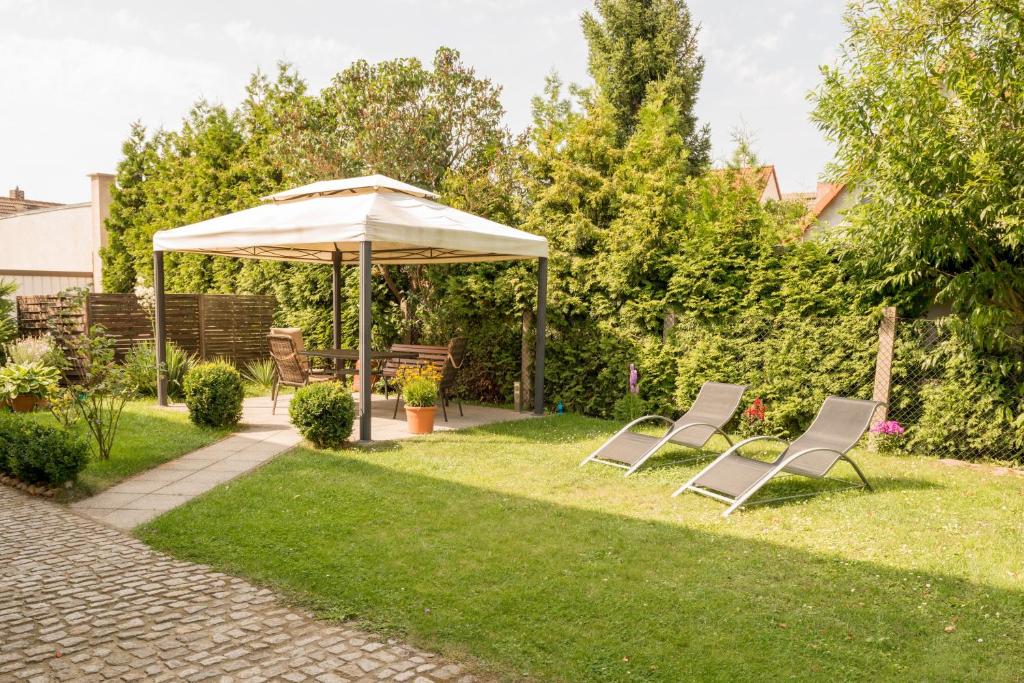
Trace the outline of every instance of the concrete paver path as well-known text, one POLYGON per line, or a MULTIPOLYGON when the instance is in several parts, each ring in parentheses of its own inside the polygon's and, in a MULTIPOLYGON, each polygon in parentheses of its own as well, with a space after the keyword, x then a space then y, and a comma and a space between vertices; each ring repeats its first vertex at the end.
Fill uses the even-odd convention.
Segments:
POLYGON ((417 683, 476 680, 461 667, 393 640, 384 640, 346 625, 320 622, 307 613, 282 605, 271 592, 205 567, 169 558, 119 531, 46 500, 37 499, 0 485, 0 681, 162 681, 178 680, 330 682, 355 681, 410 681, 417 683))
POLYGON ((121 529, 129 529, 152 519, 223 483, 255 468, 300 442, 301 437, 288 421, 287 402, 282 401, 276 415, 271 415, 269 398, 246 399, 243 410, 243 426, 240 432, 132 477, 95 496, 72 504, 75 511, 121 529))

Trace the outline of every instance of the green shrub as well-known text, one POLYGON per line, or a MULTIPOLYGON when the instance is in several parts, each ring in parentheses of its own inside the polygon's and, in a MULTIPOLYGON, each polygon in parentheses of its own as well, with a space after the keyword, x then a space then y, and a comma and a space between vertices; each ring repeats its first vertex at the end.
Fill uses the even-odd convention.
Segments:
POLYGON ((921 390, 922 412, 919 421, 908 430, 909 441, 908 447, 912 452, 964 459, 992 458, 999 459, 1010 459, 1020 452, 1019 444, 1020 436, 1013 427, 1013 412, 1006 407, 1013 404, 1012 390, 986 369, 983 363, 955 352, 945 360, 942 378, 928 383, 921 390))
POLYGON ((25 363, 12 363, 0 368, 0 402, 12 399, 20 395, 30 395, 39 398, 46 398, 57 386, 60 379, 60 372, 54 367, 36 361, 25 363))
POLYGON ((243 376, 246 381, 264 391, 270 391, 275 383, 277 374, 276 365, 273 360, 267 359, 263 360, 256 360, 248 362, 244 369, 243 376))
POLYGON ((867 316, 820 319, 810 318, 747 319, 724 325, 681 325, 673 337, 678 353, 676 398, 680 406, 692 401, 703 381, 731 382, 748 386, 748 394, 763 399, 764 418, 759 426, 767 433, 792 437, 806 429, 826 396, 835 395, 856 398, 870 398, 877 345, 877 322, 867 316))
POLYGON ((74 480, 88 462, 88 445, 84 439, 67 431, 46 426, 16 415, 0 415, 0 470, 12 475, 29 484, 57 485, 74 480))
MULTIPOLYGON (((142 341, 133 346, 124 359, 124 368, 130 380, 136 387, 136 393, 140 396, 155 396, 157 392, 156 357, 155 343, 151 341, 142 341)), ((188 372, 198 361, 195 355, 187 352, 172 342, 168 342, 165 366, 168 384, 168 396, 174 400, 181 400, 184 396, 184 379, 188 372)))
POLYGON ((630 422, 640 417, 650 414, 648 403, 639 397, 641 396, 631 393, 627 393, 616 401, 613 407, 613 416, 617 422, 630 422))
POLYGON ((400 368, 396 375, 396 379, 400 383, 403 401, 410 407, 430 407, 435 405, 437 399, 438 389, 441 378, 440 371, 432 365, 422 365, 418 366, 400 368))
POLYGON ((351 394, 340 382, 329 381, 314 384, 298 389, 290 402, 289 413, 292 422, 303 436, 319 448, 339 448, 351 437, 355 413, 355 404, 351 394))
MULTIPOLYGON (((164 367, 168 382, 168 396, 175 400, 181 400, 185 397, 184 381, 191 369, 197 365, 199 361, 196 355, 188 352, 171 342, 168 342, 164 367)), ((155 361, 155 347, 154 349, 154 363, 155 361)))
POLYGON ((134 345, 125 356, 123 363, 126 374, 130 382, 135 388, 135 393, 139 396, 155 396, 157 392, 157 379, 155 346, 153 342, 145 341, 134 345))
POLYGON ((200 426, 221 427, 235 425, 241 417, 244 392, 241 376, 235 367, 224 361, 197 364, 184 378, 184 388, 185 400, 192 422, 200 426))

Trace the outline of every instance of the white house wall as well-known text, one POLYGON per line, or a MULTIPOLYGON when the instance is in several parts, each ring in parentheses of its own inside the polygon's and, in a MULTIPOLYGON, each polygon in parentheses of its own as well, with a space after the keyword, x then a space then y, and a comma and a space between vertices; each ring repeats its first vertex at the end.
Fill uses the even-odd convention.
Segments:
POLYGON ((0 279, 15 280, 19 286, 19 295, 56 293, 67 286, 92 286, 98 258, 98 251, 95 245, 91 204, 85 203, 18 214, 0 219, 0 279))

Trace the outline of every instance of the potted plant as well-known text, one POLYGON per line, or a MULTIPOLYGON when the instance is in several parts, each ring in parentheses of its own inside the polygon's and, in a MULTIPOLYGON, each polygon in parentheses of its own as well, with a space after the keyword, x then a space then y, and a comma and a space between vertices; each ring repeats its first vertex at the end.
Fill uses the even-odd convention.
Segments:
POLYGON ((58 385, 60 375, 57 369, 39 362, 29 362, 27 363, 13 363, 0 368, 0 402, 8 405, 16 412, 31 412, 40 400, 49 396, 58 385))
POLYGON ((398 378, 401 385, 402 397, 405 407, 409 432, 413 434, 431 434, 433 430, 440 377, 438 370, 432 366, 425 365, 414 368, 404 368, 399 371, 398 378))

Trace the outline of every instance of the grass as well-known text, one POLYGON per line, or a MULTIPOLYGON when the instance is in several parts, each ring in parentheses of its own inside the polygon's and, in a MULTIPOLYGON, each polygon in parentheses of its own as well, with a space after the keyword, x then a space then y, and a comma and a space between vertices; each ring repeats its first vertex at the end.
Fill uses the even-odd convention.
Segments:
POLYGON ((944 466, 930 459, 860 454, 859 461, 878 491, 838 491, 830 483, 792 480, 770 485, 767 496, 820 488, 830 492, 816 498, 753 507, 722 520, 720 503, 691 494, 673 500, 668 494, 696 469, 663 462, 688 454, 680 448, 626 481, 618 469, 576 464, 615 427, 610 423, 565 415, 336 452, 299 449, 146 525, 139 534, 157 548, 268 584, 325 618, 346 619, 477 665, 502 679, 645 681, 716 680, 1023 680, 1024 642, 1024 478, 944 466))
MULTIPOLYGON (((74 487, 63 495, 65 500, 73 500, 93 495, 137 473, 149 469, 213 442, 230 433, 231 429, 209 429, 192 425, 185 411, 171 410, 154 405, 153 399, 128 402, 122 414, 110 459, 102 462, 93 456, 74 487)), ((32 419, 57 427, 56 420, 48 413, 39 412, 31 414, 32 419)), ((86 427, 80 421, 74 428, 88 438, 86 427)))

